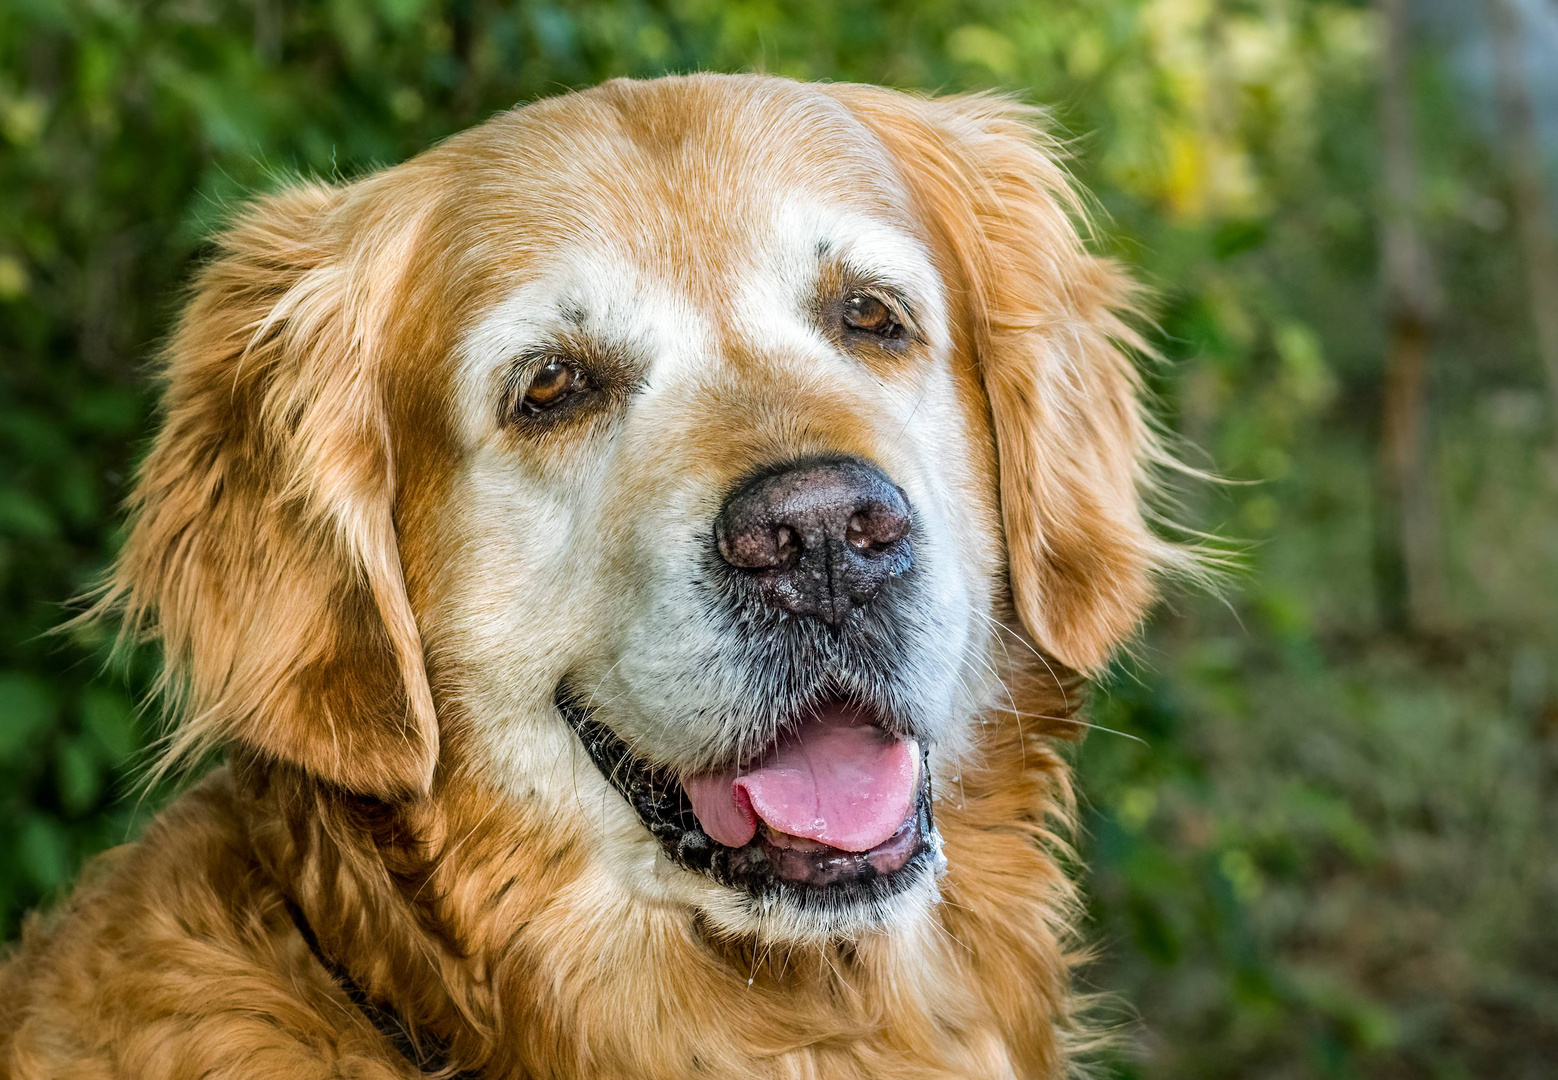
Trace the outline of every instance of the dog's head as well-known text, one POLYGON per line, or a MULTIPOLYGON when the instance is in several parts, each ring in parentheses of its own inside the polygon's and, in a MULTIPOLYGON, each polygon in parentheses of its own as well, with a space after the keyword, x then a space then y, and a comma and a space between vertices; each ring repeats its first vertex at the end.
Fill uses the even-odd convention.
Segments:
POLYGON ((934 898, 941 857, 930 791, 978 748, 978 720, 1007 702, 1003 676, 1026 655, 1062 671, 1094 671, 1142 617, 1154 572, 1176 555, 1144 526, 1140 494, 1153 451, 1120 318, 1130 292, 1115 268, 1084 251, 1064 175, 1024 108, 990 96, 927 100, 875 89, 749 77, 701 76, 609 84, 507 113, 403 165, 347 186, 299 186, 252 206, 220 243, 171 346, 164 425, 139 481, 135 524, 118 569, 115 594, 163 639, 171 675, 188 699, 175 750, 229 740, 380 800, 422 799, 455 775, 587 848, 605 886, 694 908, 722 930, 795 940, 910 919, 934 898))

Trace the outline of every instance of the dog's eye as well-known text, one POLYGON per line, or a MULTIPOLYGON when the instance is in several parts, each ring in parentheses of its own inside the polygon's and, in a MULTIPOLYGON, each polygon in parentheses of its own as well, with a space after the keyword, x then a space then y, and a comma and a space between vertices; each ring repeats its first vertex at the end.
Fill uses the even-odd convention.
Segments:
POLYGON ((577 393, 591 389, 591 384, 587 376, 578 368, 564 360, 554 359, 543 366, 535 373, 520 402, 520 409, 524 414, 534 415, 556 408, 577 393))
POLYGON ((902 335, 904 328, 885 303, 875 297, 864 294, 853 294, 844 301, 843 320, 850 329, 887 338, 896 338, 902 335))

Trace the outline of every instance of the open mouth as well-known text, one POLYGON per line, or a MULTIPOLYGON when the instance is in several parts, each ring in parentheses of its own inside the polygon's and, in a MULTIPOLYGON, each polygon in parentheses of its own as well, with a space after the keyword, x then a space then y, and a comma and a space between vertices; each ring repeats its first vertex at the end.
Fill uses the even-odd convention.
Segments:
POLYGON ((604 776, 624 796, 673 862, 764 900, 783 895, 803 904, 882 900, 907 889, 933 871, 939 847, 932 820, 928 746, 888 733, 867 711, 834 699, 815 705, 768 746, 738 764, 684 776, 640 757, 562 686, 556 704, 604 776))

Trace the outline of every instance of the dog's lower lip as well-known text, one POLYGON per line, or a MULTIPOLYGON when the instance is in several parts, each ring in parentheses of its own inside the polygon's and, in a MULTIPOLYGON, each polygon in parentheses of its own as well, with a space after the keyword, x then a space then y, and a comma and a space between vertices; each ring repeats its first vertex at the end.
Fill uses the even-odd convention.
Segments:
POLYGON ((796 845, 787 841, 804 838, 789 838, 778 843, 768 834, 761 832, 758 839, 776 877, 786 881, 816 887, 825 887, 845 878, 859 875, 866 866, 875 874, 885 876, 898 871, 913 857, 923 840, 919 826, 920 814, 916 806, 893 835, 874 848, 864 852, 848 852, 812 841, 796 845))

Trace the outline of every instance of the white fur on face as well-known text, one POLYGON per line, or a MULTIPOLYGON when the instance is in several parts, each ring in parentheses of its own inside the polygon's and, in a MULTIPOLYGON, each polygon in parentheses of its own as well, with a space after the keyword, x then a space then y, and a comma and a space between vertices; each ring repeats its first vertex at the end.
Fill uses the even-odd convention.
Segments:
POLYGON ((635 897, 696 907, 721 931, 795 941, 913 924, 937 898, 933 876, 877 909, 804 910, 781 901, 763 902, 672 864, 623 798, 606 782, 554 707, 563 678, 634 750, 677 765, 705 764, 714 755, 768 741, 778 723, 751 656, 697 585, 731 476, 789 457, 834 450, 808 430, 804 414, 764 418, 718 414, 718 401, 746 402, 747 364, 761 364, 761 390, 791 383, 840 395, 872 434, 876 462, 903 489, 915 511, 916 593, 895 664, 869 689, 897 715, 910 716, 930 741, 940 791, 969 747, 973 717, 997 699, 988 616, 999 559, 987 518, 966 505, 977 474, 967 449, 975 442, 954 387, 945 289, 922 242, 905 228, 851 208, 795 196, 775 201, 768 219, 752 229, 750 250, 730 253, 717 311, 669 267, 594 237, 527 269, 524 280, 467 332, 457 352, 460 421, 466 455, 451 507, 462 542, 449 567, 450 599, 436 617, 436 648, 475 731, 475 758, 485 777, 554 820, 578 821, 616 884, 635 897), (627 361, 639 377, 638 389, 618 412, 582 434, 518 442, 500 425, 498 403, 510 364, 564 331, 588 336, 627 361), (865 365, 815 326, 811 309, 824 254, 857 277, 889 285, 909 298, 925 354, 889 371, 865 365), (690 448, 689 409, 730 431, 728 460, 711 469, 690 448))

